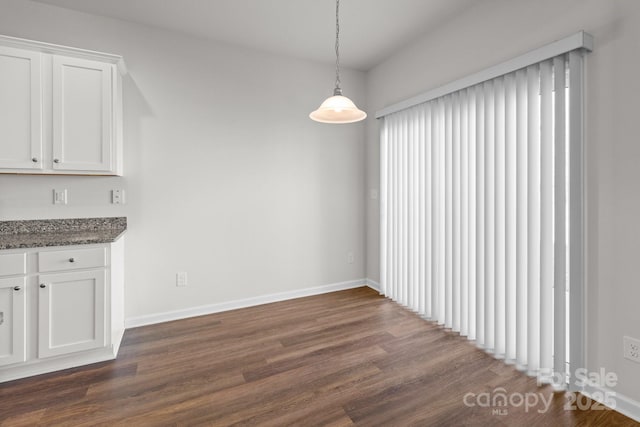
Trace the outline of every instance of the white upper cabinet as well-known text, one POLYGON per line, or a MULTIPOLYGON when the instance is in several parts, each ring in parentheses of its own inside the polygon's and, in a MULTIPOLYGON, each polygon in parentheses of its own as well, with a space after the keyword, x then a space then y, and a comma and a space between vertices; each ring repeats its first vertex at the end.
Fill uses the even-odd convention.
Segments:
POLYGON ((61 171, 96 171, 111 172, 113 163, 112 146, 113 135, 112 116, 112 66, 100 62, 55 56, 53 63, 53 169, 61 171))
POLYGON ((0 173, 60 174, 107 175, 122 175, 123 166, 122 115, 122 75, 125 71, 124 64, 120 56, 70 48, 8 37, 0 35, 0 173))
POLYGON ((0 169, 23 169, 32 170, 42 169, 42 117, 41 54, 37 52, 23 50, 0 46, 0 169))

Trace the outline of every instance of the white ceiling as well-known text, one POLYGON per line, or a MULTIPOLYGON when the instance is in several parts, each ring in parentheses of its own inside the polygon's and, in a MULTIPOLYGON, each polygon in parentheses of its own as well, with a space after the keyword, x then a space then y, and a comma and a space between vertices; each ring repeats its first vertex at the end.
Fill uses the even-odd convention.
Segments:
MULTIPOLYGON (((335 0, 35 0, 43 3, 166 29, 202 38, 216 40, 259 50, 323 62, 334 62, 335 12, 335 0)), ((394 50, 439 25, 445 25, 449 19, 472 5, 476 0, 342 0, 340 6, 341 40, 341 61, 344 66, 362 70, 367 70, 392 54, 394 50)))

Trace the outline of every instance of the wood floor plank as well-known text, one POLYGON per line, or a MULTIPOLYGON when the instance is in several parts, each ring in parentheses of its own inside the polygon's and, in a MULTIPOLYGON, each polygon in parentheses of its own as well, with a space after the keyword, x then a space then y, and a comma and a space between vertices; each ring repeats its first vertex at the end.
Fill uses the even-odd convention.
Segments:
POLYGON ((535 380, 493 358, 460 336, 422 318, 366 287, 126 330, 118 360, 0 384, 0 426, 49 425, 72 426, 224 426, 232 425, 297 426, 447 426, 451 425, 532 426, 635 426, 639 424, 612 410, 565 410, 566 395, 537 385, 535 380), (542 407, 507 406, 502 414, 492 412, 493 408, 465 405, 464 395, 492 394, 499 390, 509 394, 539 393, 552 400, 546 411, 539 411, 542 407))

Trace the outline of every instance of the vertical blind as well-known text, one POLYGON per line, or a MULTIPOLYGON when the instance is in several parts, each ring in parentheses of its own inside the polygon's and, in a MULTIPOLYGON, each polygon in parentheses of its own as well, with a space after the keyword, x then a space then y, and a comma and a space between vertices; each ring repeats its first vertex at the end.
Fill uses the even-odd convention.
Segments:
POLYGON ((569 287, 568 263, 570 240, 568 225, 571 170, 569 132, 581 99, 571 93, 580 77, 581 52, 573 51, 384 116, 381 128, 381 287, 384 294, 427 318, 475 341, 478 346, 532 375, 559 373, 564 377, 567 371, 567 306, 569 287))

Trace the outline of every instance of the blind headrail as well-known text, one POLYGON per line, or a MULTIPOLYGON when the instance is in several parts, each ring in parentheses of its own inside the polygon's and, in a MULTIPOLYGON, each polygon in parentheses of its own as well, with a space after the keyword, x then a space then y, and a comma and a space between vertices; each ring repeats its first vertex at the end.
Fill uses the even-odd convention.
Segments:
POLYGON ((388 115, 429 101, 457 91, 509 73, 577 49, 583 49, 589 52, 593 51, 593 36, 583 31, 580 31, 572 35, 556 41, 509 60, 426 92, 384 108, 376 112, 375 117, 378 119, 388 115))

